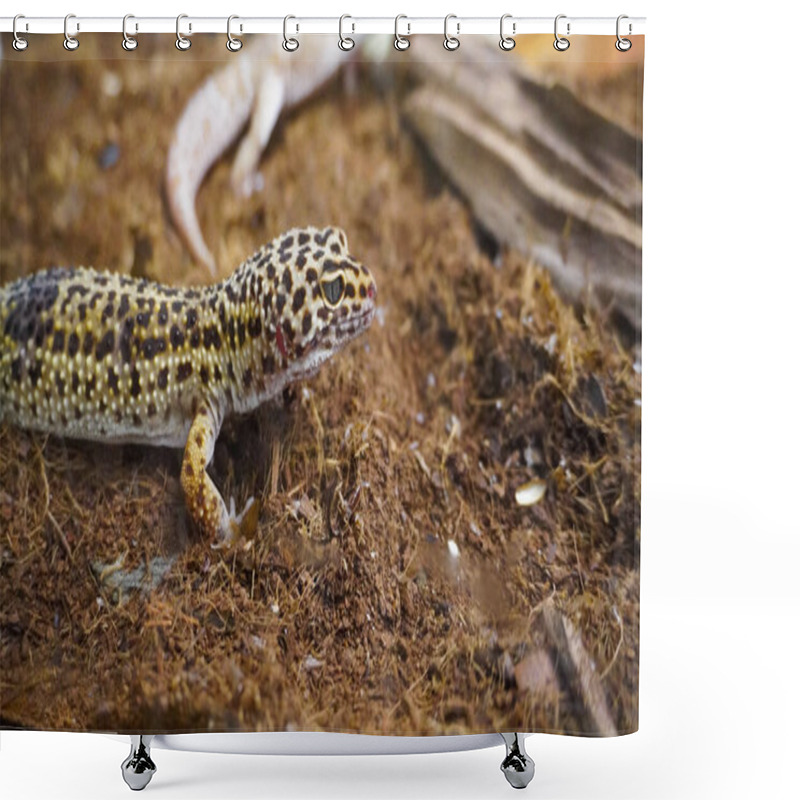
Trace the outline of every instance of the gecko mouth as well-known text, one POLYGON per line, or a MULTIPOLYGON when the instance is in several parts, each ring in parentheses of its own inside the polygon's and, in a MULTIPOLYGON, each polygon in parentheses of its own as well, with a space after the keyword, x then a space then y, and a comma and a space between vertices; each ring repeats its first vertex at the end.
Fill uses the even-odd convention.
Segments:
POLYGON ((375 306, 373 306, 354 315, 346 317, 335 324, 331 331, 334 347, 338 348, 364 332, 371 324, 376 312, 375 306))
POLYGON ((348 343, 357 337, 369 327, 377 311, 374 306, 352 316, 345 318, 336 324, 335 328, 330 330, 325 343, 315 341, 311 343, 310 350, 306 355, 294 363, 291 368, 292 380, 300 380, 309 378, 317 374, 323 364, 348 343))

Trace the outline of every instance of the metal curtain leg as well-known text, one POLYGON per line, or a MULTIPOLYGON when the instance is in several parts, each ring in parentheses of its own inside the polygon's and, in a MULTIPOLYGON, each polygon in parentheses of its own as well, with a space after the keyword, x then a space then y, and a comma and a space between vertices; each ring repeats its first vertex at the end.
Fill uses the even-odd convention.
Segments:
POLYGON ((527 754, 524 747, 524 739, 522 734, 516 733, 501 733, 506 746, 506 756, 501 765, 501 769, 510 785, 515 788, 522 789, 526 787, 534 777, 535 766, 533 761, 527 754))
POLYGON ((123 778, 128 786, 135 791, 143 790, 148 784, 156 771, 156 766, 150 755, 150 745, 154 737, 153 735, 131 735, 131 748, 129 756, 121 765, 123 778))

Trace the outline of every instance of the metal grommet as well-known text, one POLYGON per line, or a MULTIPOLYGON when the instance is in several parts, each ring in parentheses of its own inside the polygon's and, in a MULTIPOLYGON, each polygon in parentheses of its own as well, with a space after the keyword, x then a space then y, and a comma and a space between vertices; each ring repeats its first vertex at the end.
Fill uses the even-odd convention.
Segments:
MULTIPOLYGON (((501 17, 500 24, 500 40, 499 45, 502 50, 507 51, 513 50, 516 44, 515 40, 509 36, 505 36, 504 29, 505 20, 513 18, 511 14, 505 14, 501 17)), ((516 34, 516 23, 512 21, 512 35, 516 34)))
MULTIPOLYGON (((560 36, 558 32, 558 24, 560 19, 566 19, 568 15, 560 14, 555 17, 554 30, 555 38, 554 47, 557 51, 562 52, 566 51, 569 47, 570 43, 568 39, 560 36)), ((567 35, 570 35, 570 24, 568 21, 567 26, 567 35)))
MULTIPOLYGON (((181 51, 187 51, 191 46, 191 40, 182 34, 180 28, 181 20, 188 18, 188 14, 179 14, 176 19, 176 48, 181 51)), ((189 25, 189 31, 191 34, 191 22, 189 25)))
MULTIPOLYGON (((288 37, 288 26, 289 20, 294 20, 297 18, 292 15, 288 15, 284 18, 283 29, 283 41, 282 46, 285 51, 290 52, 296 51, 299 47, 299 42, 297 38, 288 37)), ((299 26, 296 26, 296 32, 299 32, 299 26)))
MULTIPOLYGON (((630 50, 632 46, 631 40, 620 36, 620 24, 622 19, 629 19, 628 15, 621 15, 617 18, 616 27, 616 36, 617 40, 615 44, 616 49, 621 52, 626 52, 630 50)), ((629 35, 631 31, 631 26, 629 23, 629 31, 629 35)))
MULTIPOLYGON (((28 40, 19 36, 17 29, 18 20, 25 19, 24 15, 19 14, 14 16, 12 28, 13 36, 12 46, 16 51, 21 52, 28 48, 29 43, 28 40)), ((27 22, 26 24, 26 31, 27 29, 27 22)))
MULTIPOLYGON (((345 19, 353 19, 349 14, 345 14, 340 17, 339 24, 339 40, 338 45, 341 50, 346 51, 352 50, 355 45, 355 41, 349 37, 344 37, 343 32, 343 24, 345 19)), ((354 23, 351 23, 351 33, 354 33, 355 29, 354 23)))
MULTIPOLYGON (((127 32, 127 23, 129 19, 135 19, 134 15, 130 14, 126 14, 123 18, 122 29, 122 40, 121 45, 123 49, 129 52, 135 50, 138 45, 138 40, 134 37, 129 36, 127 32)), ((138 22, 135 26, 135 30, 138 30, 138 22)))
POLYGON ((460 23, 456 22, 456 36, 450 36, 448 32, 448 27, 450 19, 457 19, 457 15, 453 14, 449 14, 445 17, 444 26, 444 36, 443 45, 445 49, 451 52, 457 50, 460 45, 460 40, 456 37, 460 31, 460 23))
MULTIPOLYGON (((406 51, 410 46, 410 39, 406 36, 402 36, 399 32, 399 23, 401 19, 408 19, 406 15, 402 14, 395 17, 395 37, 394 46, 397 51, 406 51)), ((410 34, 410 23, 407 23, 407 33, 410 34)))
MULTIPOLYGON (((66 14, 64 22, 64 40, 63 45, 66 50, 73 51, 79 47, 79 42, 77 38, 70 35, 68 29, 69 20, 76 18, 76 14, 66 14)), ((76 35, 79 31, 79 23, 76 23, 76 35)))
MULTIPOLYGON (((233 36, 231 32, 231 24, 233 20, 237 20, 240 18, 234 14, 228 17, 227 28, 227 40, 226 47, 231 52, 237 52, 243 48, 243 40, 233 36)), ((240 32, 242 32, 242 27, 240 24, 240 32)))

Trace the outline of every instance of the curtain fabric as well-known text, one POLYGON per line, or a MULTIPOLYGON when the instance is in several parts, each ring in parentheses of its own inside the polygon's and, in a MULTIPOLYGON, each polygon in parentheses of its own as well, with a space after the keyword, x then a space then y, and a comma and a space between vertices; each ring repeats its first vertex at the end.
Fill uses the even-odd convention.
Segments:
POLYGON ((409 50, 396 52, 392 37, 356 37, 355 49, 342 51, 335 36, 305 36, 291 53, 273 36, 247 36, 240 52, 226 51, 224 36, 197 37, 180 53, 172 36, 142 36, 135 51, 122 50, 119 35, 88 34, 68 53, 58 37, 37 37, 20 53, 3 37, 0 81, 0 727, 130 732, 323 731, 402 735, 464 734, 514 730, 594 735, 628 734, 638 727, 641 357, 641 273, 643 36, 619 53, 613 37, 572 37, 568 51, 556 52, 551 36, 520 36, 508 53, 491 37, 467 37, 450 53, 438 37, 412 37, 409 50))

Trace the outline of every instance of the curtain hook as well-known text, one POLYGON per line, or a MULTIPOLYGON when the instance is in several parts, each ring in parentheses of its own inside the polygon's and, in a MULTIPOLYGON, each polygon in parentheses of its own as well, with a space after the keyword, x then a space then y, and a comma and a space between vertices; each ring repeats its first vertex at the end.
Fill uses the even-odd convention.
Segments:
MULTIPOLYGON (((554 32, 555 36, 554 47, 557 51, 562 52, 566 51, 569 47, 570 43, 568 39, 560 36, 558 32, 558 23, 560 19, 566 19, 568 15, 560 14, 555 17, 554 32)), ((567 35, 570 35, 570 24, 568 21, 567 26, 567 35)))
MULTIPOLYGON (((243 40, 233 36, 231 30, 231 21, 241 19, 235 15, 228 16, 227 29, 227 40, 226 47, 231 52, 237 52, 243 48, 243 40)), ((240 24, 240 32, 242 32, 242 27, 240 24)))
POLYGON ((505 36, 504 31, 505 19, 512 19, 512 14, 505 14, 501 17, 500 24, 500 40, 499 45, 502 50, 507 51, 513 50, 516 44, 515 40, 511 37, 516 33, 516 23, 512 21, 512 36, 505 36))
MULTIPOLYGON (((18 20, 27 18, 24 15, 18 14, 14 16, 12 25, 13 37, 12 46, 16 51, 21 52, 28 48, 29 43, 28 40, 20 36, 17 31, 18 20)), ((26 24, 26 31, 27 29, 27 22, 26 24)))
MULTIPOLYGON (((288 26, 289 20, 294 20, 297 18, 292 15, 288 15, 284 18, 283 29, 283 41, 282 45, 284 50, 288 52, 295 52, 299 47, 299 42, 297 38, 288 37, 288 26)), ((296 25, 296 32, 299 32, 299 25, 296 25)))
MULTIPOLYGON (((191 40, 182 34, 180 28, 181 20, 188 18, 188 14, 179 14, 176 19, 176 48, 181 51, 187 51, 191 46, 191 40)), ((191 34, 191 22, 189 25, 189 31, 191 34)))
MULTIPOLYGON (((70 35, 68 30, 69 20, 77 18, 75 14, 66 14, 64 21, 64 38, 63 47, 69 51, 75 51, 79 46, 79 42, 77 38, 70 35)), ((79 23, 76 23, 76 34, 80 31, 79 23)))
MULTIPOLYGON (((621 52, 626 52, 630 50, 632 46, 631 40, 620 36, 620 24, 623 19, 629 19, 628 15, 621 15, 617 18, 616 27, 616 36, 617 40, 615 44, 616 49, 621 52)), ((629 34, 630 36, 631 28, 629 23, 629 34)))
POLYGON ((449 21, 452 19, 457 19, 457 14, 449 14, 445 17, 444 26, 444 36, 443 45, 445 49, 452 52, 458 49, 460 45, 460 41, 457 37, 460 30, 460 23, 456 21, 456 36, 450 36, 448 30, 449 21))
MULTIPOLYGON (((341 50, 346 51, 352 50, 356 42, 350 37, 344 37, 343 32, 343 24, 345 19, 353 19, 349 14, 345 14, 340 17, 339 24, 339 42, 338 44, 341 50)), ((351 23, 351 33, 354 33, 355 29, 354 23, 351 23)))
MULTIPOLYGON (((129 19, 135 19, 134 15, 130 14, 126 14, 123 18, 122 27, 122 40, 121 45, 123 49, 129 52, 135 50, 138 45, 138 40, 127 33, 127 23, 129 19)), ((138 22, 135 25, 135 29, 138 33, 138 22)))
MULTIPOLYGON (((406 15, 402 14, 395 17, 395 37, 394 46, 397 51, 406 51, 410 46, 410 39, 406 36, 402 36, 399 32, 399 23, 401 19, 409 19, 406 15)), ((408 34, 410 34, 410 23, 407 23, 408 34)))

